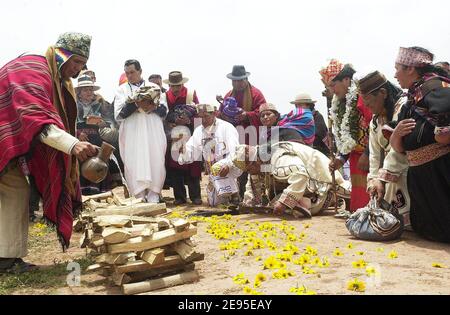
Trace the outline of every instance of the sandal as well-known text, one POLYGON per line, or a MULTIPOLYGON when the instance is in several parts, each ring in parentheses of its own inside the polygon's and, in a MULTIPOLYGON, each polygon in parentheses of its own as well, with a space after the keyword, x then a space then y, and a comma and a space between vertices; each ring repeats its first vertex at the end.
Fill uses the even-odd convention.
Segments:
POLYGON ((11 263, 7 266, 4 267, 0 269, 0 273, 4 273, 19 274, 27 272, 38 269, 38 267, 34 264, 28 263, 24 261, 20 258, 14 258, 16 259, 11 259, 11 263))

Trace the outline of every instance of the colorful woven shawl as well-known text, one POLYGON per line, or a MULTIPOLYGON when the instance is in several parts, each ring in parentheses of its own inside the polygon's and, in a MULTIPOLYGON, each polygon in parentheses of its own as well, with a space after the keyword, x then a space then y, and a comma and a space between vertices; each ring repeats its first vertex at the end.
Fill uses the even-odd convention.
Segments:
POLYGON ((279 121, 277 125, 284 128, 290 128, 294 129, 302 135, 305 144, 312 145, 314 141, 315 135, 315 127, 313 115, 311 111, 312 110, 300 108, 296 108, 287 114, 282 116, 279 121))

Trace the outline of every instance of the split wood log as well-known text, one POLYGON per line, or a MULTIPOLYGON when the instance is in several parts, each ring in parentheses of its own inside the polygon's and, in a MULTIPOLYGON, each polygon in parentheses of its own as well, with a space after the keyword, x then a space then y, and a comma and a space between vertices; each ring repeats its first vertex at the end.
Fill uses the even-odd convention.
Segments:
POLYGON ((156 265, 164 263, 165 259, 164 257, 165 253, 164 249, 158 248, 157 249, 153 249, 151 250, 145 251, 141 254, 140 258, 146 262, 151 265, 156 265))
POLYGON ((192 226, 186 230, 182 232, 177 233, 174 228, 154 233, 149 237, 138 237, 132 238, 120 244, 116 244, 108 245, 108 251, 111 253, 120 253, 134 251, 143 251, 149 249, 165 246, 180 240, 186 239, 196 234, 198 229, 192 226))
POLYGON ((132 225, 132 221, 130 217, 129 216, 121 215, 115 215, 117 216, 111 215, 106 215, 104 216, 99 216, 95 217, 93 222, 95 226, 96 225, 103 227, 111 226, 116 227, 131 227, 132 225))
POLYGON ((164 203, 155 204, 145 203, 138 204, 129 206, 115 206, 109 209, 99 209, 90 214, 94 217, 102 215, 124 215, 147 216, 155 216, 166 212, 166 204, 164 203))
POLYGON ((194 248, 186 243, 185 241, 180 241, 170 245, 173 249, 184 261, 188 262, 195 261, 204 260, 204 253, 202 253, 196 252, 194 248))
POLYGON ((110 204, 102 202, 98 202, 94 200, 88 200, 87 202, 83 203, 83 206, 89 211, 94 211, 98 209, 106 209, 111 206, 110 204))
POLYGON ((131 233, 122 228, 111 227, 107 227, 103 230, 102 235, 103 238, 106 244, 111 244, 121 243, 131 238, 131 233))
POLYGON ((105 245, 105 243, 104 239, 99 239, 94 241, 93 242, 92 240, 88 246, 92 248, 99 248, 105 245))
POLYGON ((98 270, 104 267, 104 265, 102 264, 95 264, 88 266, 86 269, 86 271, 93 271, 98 270))
POLYGON ((170 287, 183 284, 195 282, 199 280, 199 276, 198 271, 194 270, 175 275, 147 281, 135 283, 126 284, 122 285, 122 292, 127 295, 142 293, 164 288, 170 287))
POLYGON ((114 266, 115 272, 122 273, 138 272, 145 271, 157 268, 168 267, 179 265, 185 265, 184 261, 183 261, 179 255, 175 255, 169 256, 164 257, 164 261, 159 264, 151 265, 145 261, 141 260, 138 260, 134 262, 130 262, 123 265, 114 266))
POLYGON ((189 221, 186 220, 181 218, 176 218, 170 220, 171 223, 174 227, 177 232, 180 232, 186 230, 189 226, 190 225, 189 221))
POLYGON ((107 199, 108 197, 112 197, 112 192, 110 191, 107 192, 93 195, 86 196, 82 196, 82 202, 84 203, 85 201, 92 200, 96 200, 107 199))
POLYGON ((190 263, 186 265, 175 265, 175 266, 155 268, 147 271, 127 273, 126 275, 128 276, 127 282, 123 282, 122 284, 143 281, 151 278, 164 276, 168 275, 187 271, 191 271, 195 269, 195 263, 190 263))
POLYGON ((111 254, 109 254, 105 253, 107 254, 103 254, 96 257, 96 263, 100 263, 112 265, 122 265, 135 260, 136 254, 134 253, 111 254))

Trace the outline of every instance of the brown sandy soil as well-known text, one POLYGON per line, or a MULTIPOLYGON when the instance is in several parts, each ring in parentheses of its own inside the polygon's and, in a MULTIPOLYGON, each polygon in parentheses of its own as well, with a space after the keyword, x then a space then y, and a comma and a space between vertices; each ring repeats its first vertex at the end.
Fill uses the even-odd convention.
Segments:
MULTIPOLYGON (((254 256, 244 256, 248 246, 236 249, 234 255, 230 256, 230 250, 219 250, 220 245, 233 240, 241 240, 242 236, 236 235, 227 240, 218 240, 208 232, 209 222, 198 222, 198 234, 194 237, 198 251, 205 253, 205 260, 195 264, 200 276, 200 282, 154 291, 148 294, 179 294, 200 295, 215 294, 219 295, 236 294, 244 294, 243 287, 247 286, 263 294, 294 294, 289 292, 290 288, 303 285, 319 294, 450 294, 450 244, 431 243, 422 239, 412 232, 405 232, 401 240, 387 243, 367 242, 354 239, 349 234, 344 224, 344 220, 333 217, 333 212, 327 212, 323 215, 309 219, 293 219, 289 217, 282 218, 253 214, 233 216, 228 220, 221 218, 218 222, 237 224, 233 230, 256 231, 255 239, 270 240, 279 247, 275 252, 266 248, 252 250, 254 256), (263 264, 266 258, 277 253, 286 253, 281 250, 286 244, 286 234, 279 230, 283 225, 282 219, 285 219, 284 226, 293 227, 289 233, 297 236, 297 240, 290 242, 298 247, 301 253, 292 256, 293 261, 302 255, 308 245, 317 250, 317 255, 310 259, 328 257, 329 267, 320 267, 310 264, 306 265, 315 271, 315 274, 303 274, 301 266, 288 261, 285 268, 296 273, 287 279, 275 279, 271 276, 276 270, 263 269, 263 264), (365 293, 352 292, 347 289, 347 282, 357 277, 366 283, 365 293), (273 223, 277 236, 265 238, 256 224, 273 223), (377 276, 367 276, 365 268, 354 268, 351 263, 362 259, 377 271, 377 276), (245 285, 235 284, 231 278, 242 272, 251 283, 245 285), (257 273, 263 273, 268 280, 262 282, 259 288, 252 287, 257 273), (337 257, 332 254, 338 247, 344 256, 337 257), (389 258, 390 251, 396 251, 398 258, 389 258), (447 268, 432 267, 433 263, 440 263, 447 268), (299 237, 302 231, 305 235, 300 242, 299 237), (256 256, 261 256, 262 261, 256 261, 256 256), (352 242, 353 248, 346 248, 352 242)), ((40 238, 32 237, 31 248, 27 260, 37 264, 44 268, 51 268, 56 263, 63 263, 85 256, 86 250, 78 248, 79 233, 74 234, 71 247, 66 253, 62 253, 53 232, 40 238)), ((63 283, 49 288, 20 287, 7 291, 8 294, 120 294, 120 290, 99 274, 82 272, 80 287, 69 287, 63 283)), ((184 206, 173 209, 176 213, 196 209, 211 209, 207 207, 184 206)), ((164 191, 164 195, 171 195, 169 191, 164 191)), ((0 276, 0 288, 4 279, 0 276)))

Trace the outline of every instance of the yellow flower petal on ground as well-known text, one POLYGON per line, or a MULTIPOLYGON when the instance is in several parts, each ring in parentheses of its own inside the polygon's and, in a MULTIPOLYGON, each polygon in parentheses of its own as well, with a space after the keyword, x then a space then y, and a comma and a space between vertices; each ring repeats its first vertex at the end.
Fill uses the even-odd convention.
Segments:
POLYGON ((246 250, 248 251, 244 252, 244 255, 247 256, 253 256, 253 251, 251 250, 246 250))
POLYGON ((362 292, 366 291, 365 290, 365 284, 364 282, 359 280, 360 279, 355 278, 347 283, 347 289, 351 291, 362 292))
POLYGON ((267 280, 267 279, 266 275, 262 273, 258 273, 255 277, 255 282, 257 281, 262 282, 267 280))
POLYGON ((355 268, 362 268, 366 267, 367 263, 363 260, 362 259, 354 262, 352 262, 352 266, 355 268))
POLYGON ((255 261, 261 261, 262 259, 262 257, 261 256, 257 256, 255 259, 255 261))
POLYGON ((243 292, 247 294, 251 294, 253 290, 249 287, 247 286, 246 285, 243 289, 243 292))
POLYGON ((439 268, 448 268, 446 266, 440 263, 432 263, 432 267, 439 268))
POLYGON ((392 259, 398 258, 398 255, 396 251, 392 250, 389 254, 389 255, 388 257, 392 259))
POLYGON ((363 251, 359 251, 358 253, 357 251, 357 255, 361 255, 360 256, 364 255, 364 252, 363 251))
POLYGON ((264 261, 264 269, 274 269, 278 268, 279 264, 279 262, 275 257, 271 256, 264 261))
POLYGON ((344 256, 342 252, 338 249, 335 249, 333 253, 334 256, 339 257, 344 256))
POLYGON ((254 284, 254 288, 260 288, 261 286, 261 281, 255 281, 254 284))
POLYGON ((378 252, 384 252, 384 248, 380 247, 379 247, 375 250, 378 252))
POLYGON ((349 249, 353 249, 354 245, 352 243, 348 243, 346 247, 349 249))
POLYGON ((312 256, 317 256, 317 249, 314 248, 308 245, 305 250, 307 254, 308 254, 312 256))
POLYGON ((307 223, 309 224, 305 224, 303 225, 305 229, 312 227, 311 226, 311 224, 307 223))
POLYGON ((369 277, 377 274, 378 273, 374 267, 373 266, 370 266, 366 267, 366 273, 369 277))

